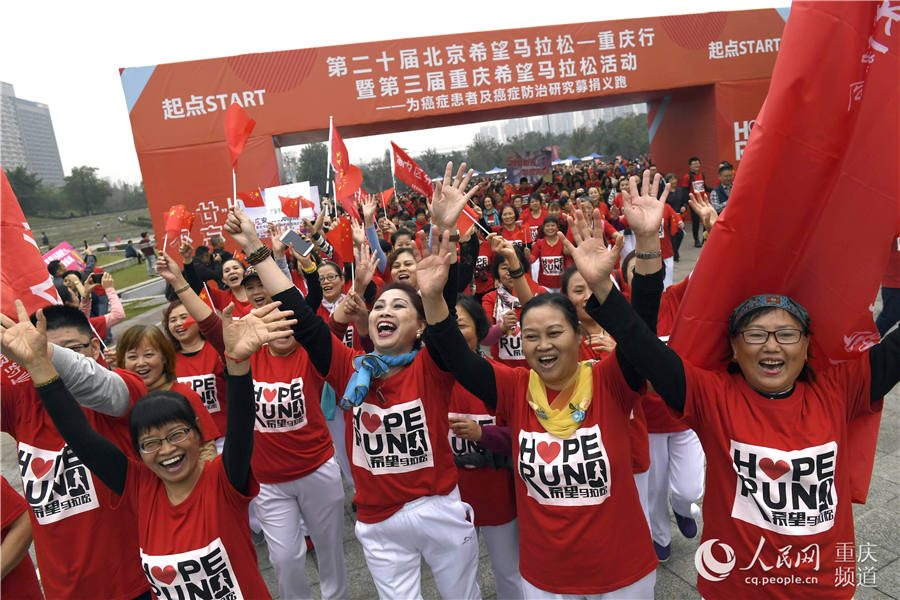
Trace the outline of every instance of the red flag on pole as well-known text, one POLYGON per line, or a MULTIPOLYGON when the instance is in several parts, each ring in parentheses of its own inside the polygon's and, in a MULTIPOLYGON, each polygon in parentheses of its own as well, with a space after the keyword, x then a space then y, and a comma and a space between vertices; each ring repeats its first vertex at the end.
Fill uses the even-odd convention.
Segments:
POLYGON ((184 205, 179 204, 171 207, 167 213, 164 228, 167 233, 171 233, 176 237, 180 237, 182 229, 191 230, 195 219, 195 215, 187 210, 184 205))
POLYGON ((335 173, 339 173, 343 170, 347 170, 350 165, 349 156, 345 144, 342 139, 332 121, 330 125, 330 155, 329 159, 335 173))
MULTIPOLYGON (((898 150, 898 95, 900 80, 897 36, 890 36, 892 18, 887 3, 855 2, 793 2, 767 97, 754 125, 726 208, 717 222, 692 275, 669 342, 690 363, 707 368, 723 367, 722 356, 728 356, 727 320, 734 307, 751 295, 771 293, 789 295, 804 305, 811 315, 810 361, 815 369, 856 357, 879 339, 869 308, 887 264, 891 242, 897 234, 900 154, 898 150), (835 243, 846 236, 847 214, 853 214, 854 232, 852 244, 835 243), (784 170, 786 162, 803 166, 798 170, 784 170), (861 181, 860 173, 878 174, 861 181)), ((880 413, 852 421, 847 451, 851 457, 851 494, 853 501, 865 501, 873 462, 880 413)))
POLYGON ((62 303, 60 299, 33 235, 4 172, 0 169, 0 240, 0 311, 11 318, 18 318, 14 302, 17 298, 22 300, 29 314, 43 306, 62 303))
POLYGON ((470 205, 466 205, 463 209, 458 218, 457 225, 457 229, 460 235, 464 234, 473 224, 477 224, 479 220, 477 215, 470 205))
POLYGON ((285 216, 290 217, 299 218, 300 204, 299 198, 279 196, 279 198, 281 205, 281 209, 285 216))
POLYGON ((391 142, 392 152, 392 170, 395 176, 408 185, 415 191, 424 196, 430 200, 433 194, 434 186, 429 176, 400 148, 395 143, 391 142))
POLYGON ((252 208, 257 207, 261 208, 265 206, 261 192, 257 189, 250 192, 240 192, 236 195, 243 203, 245 208, 252 208))
POLYGON ((225 118, 225 133, 232 164, 232 168, 236 169, 236 163, 245 146, 247 140, 256 123, 253 119, 250 118, 240 105, 236 103, 232 103, 226 111, 225 118))
POLYGON ((334 259, 336 263, 341 264, 354 261, 352 231, 349 218, 345 216, 338 219, 338 223, 326 234, 326 238, 334 249, 334 259))
POLYGON ((388 211, 389 203, 395 192, 395 188, 392 187, 387 190, 383 191, 380 195, 381 203, 385 213, 387 217, 389 210, 388 211))
POLYGON ((362 173, 360 169, 354 165, 349 165, 348 170, 335 172, 335 196, 340 202, 345 211, 353 217, 356 221, 362 222, 356 204, 356 194, 362 182, 362 173))

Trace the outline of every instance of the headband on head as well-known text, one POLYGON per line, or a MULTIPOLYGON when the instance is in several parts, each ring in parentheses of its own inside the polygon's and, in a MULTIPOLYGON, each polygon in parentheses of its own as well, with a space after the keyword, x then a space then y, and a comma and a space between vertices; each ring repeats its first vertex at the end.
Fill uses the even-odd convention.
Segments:
POLYGON ((804 307, 789 297, 775 294, 761 294, 749 298, 736 307, 729 318, 729 334, 733 335, 737 333, 736 328, 741 319, 751 311, 761 308, 780 308, 786 311, 797 319, 803 326, 808 331, 810 323, 810 318, 808 313, 804 307))

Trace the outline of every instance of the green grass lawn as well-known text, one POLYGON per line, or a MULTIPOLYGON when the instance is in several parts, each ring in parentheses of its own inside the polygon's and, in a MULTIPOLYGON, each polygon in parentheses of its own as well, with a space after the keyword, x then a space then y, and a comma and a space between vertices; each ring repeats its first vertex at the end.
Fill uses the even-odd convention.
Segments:
POLYGON ((29 217, 28 221, 36 240, 40 243, 43 231, 47 233, 51 246, 42 250, 45 252, 65 240, 77 249, 82 248, 85 240, 92 244, 100 243, 104 234, 108 236, 111 244, 115 244, 118 237, 123 243, 131 239, 137 242, 140 232, 153 229, 148 226, 141 226, 135 222, 138 217, 151 218, 148 208, 144 208, 105 214, 70 218, 29 217), (118 222, 118 217, 123 217, 123 223, 118 222))
POLYGON ((126 320, 133 318, 160 305, 159 300, 155 299, 150 299, 146 300, 139 300, 124 305, 124 308, 126 316, 126 320))
POLYGON ((135 284, 147 281, 150 279, 147 275, 146 265, 142 263, 133 265, 121 270, 112 273, 116 290, 121 290, 135 284))

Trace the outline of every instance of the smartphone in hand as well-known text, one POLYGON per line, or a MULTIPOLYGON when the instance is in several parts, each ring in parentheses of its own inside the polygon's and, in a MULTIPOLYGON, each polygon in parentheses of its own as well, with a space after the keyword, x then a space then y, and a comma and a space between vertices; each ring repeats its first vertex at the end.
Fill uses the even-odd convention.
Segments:
POLYGON ((296 231, 288 230, 281 235, 280 240, 283 243, 287 246, 293 245, 293 249, 302 256, 306 257, 312 252, 313 248, 313 244, 312 244, 300 236, 296 231))

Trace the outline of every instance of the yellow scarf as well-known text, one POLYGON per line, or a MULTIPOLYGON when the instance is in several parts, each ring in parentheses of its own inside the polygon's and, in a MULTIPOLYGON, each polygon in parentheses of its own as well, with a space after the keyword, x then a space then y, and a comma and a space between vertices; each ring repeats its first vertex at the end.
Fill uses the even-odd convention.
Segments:
POLYGON ((593 388, 592 361, 582 361, 572 378, 554 400, 552 405, 549 403, 545 385, 538 374, 532 369, 530 373, 527 398, 529 404, 547 432, 561 439, 568 439, 582 423, 593 396, 593 388))

